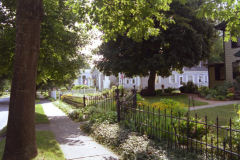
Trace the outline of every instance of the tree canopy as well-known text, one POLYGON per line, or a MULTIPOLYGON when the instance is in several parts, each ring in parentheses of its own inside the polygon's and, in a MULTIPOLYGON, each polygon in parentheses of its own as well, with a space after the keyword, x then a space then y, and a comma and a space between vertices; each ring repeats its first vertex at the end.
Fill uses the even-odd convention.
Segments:
POLYGON ((136 0, 96 0, 92 2, 91 7, 90 18, 98 25, 100 30, 104 32, 104 36, 105 40, 109 40, 116 39, 118 35, 125 35, 130 38, 136 41, 140 41, 143 39, 147 39, 151 36, 155 36, 159 34, 160 27, 166 29, 168 23, 173 22, 171 18, 165 16, 165 12, 169 10, 169 5, 172 0, 140 0, 142 1, 136 0), (157 27, 154 21, 156 20, 159 22, 157 27))
MULTIPOLYGON (((163 76, 169 76, 173 70, 177 70, 181 71, 184 66, 191 67, 197 64, 202 60, 206 60, 209 56, 215 35, 213 25, 206 20, 198 18, 195 11, 196 8, 190 3, 183 4, 177 1, 173 1, 170 6, 172 8, 167 13, 168 16, 173 18, 176 23, 169 24, 167 30, 162 30, 158 36, 154 37, 153 36, 148 39, 141 42, 136 42, 126 36, 119 35, 115 41, 111 41, 104 43, 100 46, 98 54, 104 56, 101 60, 97 62, 97 66, 99 69, 107 74, 114 74, 116 75, 121 72, 125 73, 129 77, 137 75, 145 76, 150 74, 150 75, 154 76, 149 78, 149 84, 152 91, 154 88, 155 74, 163 76)), ((155 20, 156 25, 157 27, 159 22, 155 20)))
MULTIPOLYGON (((44 14, 43 21, 41 24, 41 36, 40 53, 38 65, 37 87, 51 87, 63 85, 69 83, 75 79, 79 72, 79 69, 84 66, 84 56, 80 54, 80 50, 89 42, 89 38, 86 26, 82 23, 83 19, 82 18, 85 13, 84 8, 85 2, 83 2, 76 4, 71 1, 45 0, 44 3, 44 14)), ((12 1, 7 1, 3 0, 2 5, 0 12, 1 14, 0 33, 0 50, 1 54, 0 65, 2 68, 0 72, 0 77, 5 78, 11 78, 12 74, 12 68, 13 58, 15 47, 15 37, 16 32, 15 23, 15 3, 9 3, 12 1)))

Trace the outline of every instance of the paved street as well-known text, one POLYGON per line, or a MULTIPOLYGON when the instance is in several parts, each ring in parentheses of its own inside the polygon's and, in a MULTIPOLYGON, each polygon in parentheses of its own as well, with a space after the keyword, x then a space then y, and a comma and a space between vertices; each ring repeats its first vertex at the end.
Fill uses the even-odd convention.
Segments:
POLYGON ((7 125, 8 116, 8 112, 9 98, 0 98, 0 130, 7 125))

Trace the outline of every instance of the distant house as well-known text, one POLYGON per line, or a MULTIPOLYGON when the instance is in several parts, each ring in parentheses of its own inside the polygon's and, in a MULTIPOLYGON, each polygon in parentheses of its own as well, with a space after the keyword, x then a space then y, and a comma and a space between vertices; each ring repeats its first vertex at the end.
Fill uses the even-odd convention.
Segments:
POLYGON ((90 87, 93 87, 94 86, 92 74, 91 71, 92 73, 91 69, 82 69, 80 70, 80 74, 78 78, 78 80, 77 78, 74 82, 74 85, 86 85, 90 87))
POLYGON ((95 69, 81 69, 80 71, 80 75, 77 77, 79 78, 74 81, 74 85, 86 85, 90 87, 94 87, 98 89, 98 90, 109 89, 111 85, 111 82, 117 81, 115 77, 113 76, 107 76, 102 73, 99 71, 95 69))
MULTIPOLYGON (((208 86, 209 81, 208 74, 208 68, 201 62, 199 65, 191 68, 184 67, 182 73, 176 72, 178 71, 173 71, 171 76, 167 77, 165 77, 157 76, 155 82, 155 89, 161 89, 163 85, 165 89, 170 87, 172 88, 176 88, 176 89, 180 87, 185 83, 189 82, 190 81, 199 86, 208 86)), ((148 85, 148 77, 139 77, 129 78, 125 77, 120 74, 119 77, 119 84, 124 86, 124 88, 133 88, 134 84, 137 89, 143 89, 147 87, 148 85)))
MULTIPOLYGON (((220 64, 213 64, 209 65, 209 74, 211 75, 210 78, 210 87, 213 87, 217 85, 218 84, 222 84, 225 80, 229 82, 234 82, 237 76, 240 76, 240 39, 239 37, 237 42, 230 41, 226 42, 223 42, 224 46, 224 48, 225 62, 220 64)), ((223 33, 223 40, 225 35, 226 22, 223 22, 221 23, 215 27, 217 30, 221 30, 223 33)))

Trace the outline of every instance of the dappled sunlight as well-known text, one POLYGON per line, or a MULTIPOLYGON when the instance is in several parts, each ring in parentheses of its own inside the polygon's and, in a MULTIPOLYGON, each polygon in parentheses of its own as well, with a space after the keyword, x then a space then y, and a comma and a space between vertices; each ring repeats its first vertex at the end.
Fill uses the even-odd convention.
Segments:
POLYGON ((80 125, 80 123, 70 121, 68 117, 64 116, 53 116, 48 119, 51 121, 50 127, 52 131, 53 130, 57 136, 56 137, 57 141, 61 144, 66 145, 64 144, 71 145, 84 145, 84 142, 81 140, 92 140, 91 138, 87 137, 87 135, 85 133, 81 132, 79 127, 80 125))

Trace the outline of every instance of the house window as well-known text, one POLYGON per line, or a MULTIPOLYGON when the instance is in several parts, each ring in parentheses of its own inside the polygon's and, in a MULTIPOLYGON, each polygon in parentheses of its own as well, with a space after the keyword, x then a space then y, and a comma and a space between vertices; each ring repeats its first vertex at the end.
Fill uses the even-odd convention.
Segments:
POLYGON ((86 75, 82 76, 82 81, 85 86, 87 83, 86 76, 84 76, 86 75))
POLYGON ((205 76, 205 83, 208 83, 208 76, 205 76))
POLYGON ((203 76, 201 75, 199 75, 199 83, 202 83, 203 81, 203 76))
POLYGON ((193 82, 193 76, 192 75, 188 75, 188 82, 193 82))
POLYGON ((233 79, 236 79, 239 75, 240 77, 240 61, 237 61, 232 63, 233 71, 233 79))
POLYGON ((176 79, 175 81, 175 75, 172 75, 170 78, 170 82, 173 83, 175 83, 176 79))
POLYGON ((231 44, 232 48, 239 48, 240 46, 240 38, 238 38, 237 42, 235 42, 231 41, 231 44))
POLYGON ((183 77, 179 77, 180 84, 183 85, 183 77))
POLYGON ((215 68, 215 80, 225 80, 225 73, 224 66, 222 65, 216 65, 215 68))

